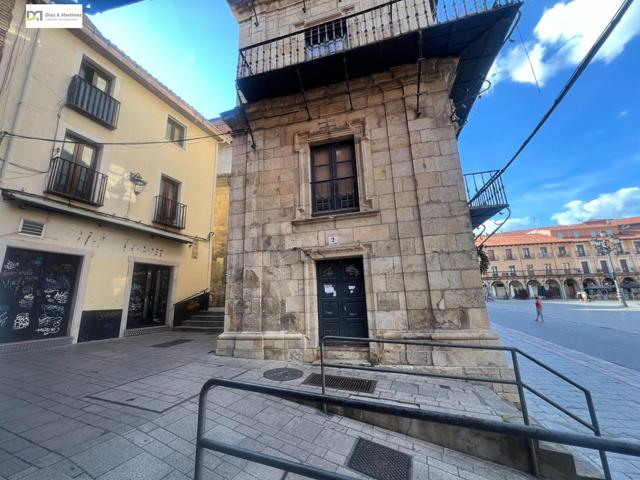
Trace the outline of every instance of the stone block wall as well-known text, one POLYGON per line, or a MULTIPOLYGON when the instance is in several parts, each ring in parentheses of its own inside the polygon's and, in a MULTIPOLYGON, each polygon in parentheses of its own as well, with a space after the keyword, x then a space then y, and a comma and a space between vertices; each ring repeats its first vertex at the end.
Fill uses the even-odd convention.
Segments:
MULTIPOLYGON (((480 344, 497 342, 497 337, 490 329, 481 291, 481 282, 464 187, 449 96, 456 59, 423 60, 420 106, 416 111, 417 65, 411 65, 351 82, 351 102, 344 84, 332 85, 307 92, 309 113, 299 95, 257 102, 246 107, 256 144, 253 150, 248 134, 234 136, 230 196, 225 333, 218 339, 218 354, 258 358, 314 360, 318 357, 318 315, 315 262, 320 259, 363 257, 369 336, 390 339, 417 339, 480 344), (312 216, 310 193, 310 146, 320 143, 353 137, 355 146, 360 211, 323 217, 312 216), (336 237, 337 244, 329 246, 329 237, 336 237)), ((429 349, 418 352, 391 345, 370 350, 372 360, 383 363, 412 364, 458 369, 492 367, 498 372, 504 365, 503 354, 459 349, 429 349)))

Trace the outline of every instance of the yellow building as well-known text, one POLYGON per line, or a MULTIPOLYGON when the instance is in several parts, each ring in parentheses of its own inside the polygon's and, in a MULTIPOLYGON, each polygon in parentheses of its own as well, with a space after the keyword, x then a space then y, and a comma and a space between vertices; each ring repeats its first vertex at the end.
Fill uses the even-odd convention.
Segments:
POLYGON ((479 237, 477 243, 484 243, 483 248, 490 261, 489 269, 483 277, 483 283, 487 292, 498 298, 528 298, 539 295, 549 298, 577 298, 583 291, 596 298, 609 295, 613 299, 614 282, 613 277, 614 271, 626 296, 636 295, 640 290, 640 217, 617 219, 600 219, 578 224, 521 230, 497 234, 487 239, 479 237), (609 257, 598 253, 592 244, 592 240, 600 236, 603 231, 605 235, 617 237, 621 242, 622 249, 609 257))
POLYGON ((25 29, 24 21, 25 1, 15 2, 1 60, 0 130, 4 132, 0 149, 0 253, 0 342, 7 351, 31 347, 34 343, 13 343, 34 340, 45 344, 81 341, 130 335, 172 327, 174 304, 209 287, 212 226, 217 147, 223 139, 218 129, 103 37, 85 16, 83 29, 25 29), (156 141, 151 144, 127 144, 142 141, 156 141))

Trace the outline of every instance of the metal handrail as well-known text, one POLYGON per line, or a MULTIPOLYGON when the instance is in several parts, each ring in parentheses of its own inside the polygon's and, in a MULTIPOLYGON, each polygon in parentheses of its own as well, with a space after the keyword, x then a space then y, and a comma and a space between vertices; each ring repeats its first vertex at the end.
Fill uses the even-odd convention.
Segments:
MULTIPOLYGON (((420 340, 401 340, 330 336, 324 336, 320 342, 320 353, 321 383, 322 393, 326 394, 325 368, 329 367, 342 369, 371 371, 427 377, 497 384, 515 385, 517 389, 523 417, 524 425, 530 425, 530 419, 524 391, 527 390, 566 415, 592 431, 596 437, 601 437, 601 432, 591 394, 589 390, 532 356, 515 347, 496 345, 453 344, 420 340), (454 348, 510 352, 516 380, 510 380, 471 376, 409 371, 365 366, 325 363, 324 352, 326 341, 331 341, 347 343, 366 343, 411 345, 446 348, 454 348), (522 379, 518 359, 518 354, 583 392, 589 413, 590 423, 581 418, 526 383, 522 379)), ((539 476, 539 468, 535 448, 530 439, 529 444, 529 453, 533 472, 539 476)), ((605 450, 599 450, 601 463, 606 480, 611 480, 610 468, 605 450)))
POLYGON ((210 439, 205 437, 207 396, 209 391, 216 386, 273 396, 278 398, 326 404, 413 419, 508 435, 526 439, 530 441, 544 441, 633 456, 640 457, 640 443, 617 439, 598 437, 525 425, 511 424, 498 421, 440 412, 330 395, 265 385, 252 382, 212 378, 202 385, 199 396, 194 480, 203 480, 204 450, 212 450, 315 479, 342 480, 354 480, 354 477, 349 477, 308 465, 280 458, 210 439))

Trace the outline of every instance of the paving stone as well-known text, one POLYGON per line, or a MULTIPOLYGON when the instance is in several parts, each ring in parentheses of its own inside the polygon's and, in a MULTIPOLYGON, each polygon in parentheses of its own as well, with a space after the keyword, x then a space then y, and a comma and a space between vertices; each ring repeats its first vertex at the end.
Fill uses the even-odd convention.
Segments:
POLYGON ((93 477, 97 477, 120 465, 130 459, 141 453, 141 449, 122 437, 116 437, 82 452, 72 457, 71 460, 82 468, 93 477))
POLYGON ((12 457, 0 463, 0 476, 8 477, 16 473, 26 469, 30 467, 30 465, 16 457, 12 457))
POLYGON ((98 478, 100 480, 121 480, 126 478, 128 480, 155 480, 160 479, 169 474, 173 469, 168 465, 160 461, 148 453, 142 453, 98 478))

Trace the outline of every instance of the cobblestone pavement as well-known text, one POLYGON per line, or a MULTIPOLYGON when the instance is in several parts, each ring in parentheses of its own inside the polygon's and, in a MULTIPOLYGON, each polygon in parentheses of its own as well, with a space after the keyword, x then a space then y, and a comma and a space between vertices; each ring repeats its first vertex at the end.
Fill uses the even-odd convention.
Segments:
MULTIPOLYGON (((640 440, 640 372, 617 365, 583 353, 565 348, 556 344, 501 325, 494 324, 494 328, 500 333, 503 344, 520 348, 587 388, 591 391, 603 434, 614 437, 640 440)), ((553 377, 542 369, 527 361, 520 361, 524 380, 560 403, 564 407, 586 419, 589 418, 584 397, 580 392, 553 377)), ((589 432, 579 427, 576 422, 561 414, 556 412, 540 399, 528 394, 527 399, 532 415, 546 426, 583 432, 589 432)), ((614 479, 625 480, 629 479, 640 480, 640 458, 615 455, 610 455, 610 462, 614 479)), ((594 462, 598 463, 597 455, 589 452, 594 462)))
MULTIPOLYGON (((211 353, 215 346, 215 337, 201 334, 166 333, 115 340, 89 343, 38 351, 0 355, 0 479, 51 480, 87 479, 184 480, 193 476, 197 412, 196 393, 208 377, 257 379, 265 369, 285 366, 285 362, 269 362, 217 357, 211 353), (160 347, 155 345, 178 339, 192 340, 179 345, 160 347)), ((326 416, 317 410, 285 401, 249 393, 217 388, 210 393, 210 404, 207 410, 207 436, 220 440, 362 478, 345 466, 349 454, 358 437, 373 440, 409 454, 413 457, 413 478, 434 480, 527 479, 528 475, 437 446, 338 416, 326 416)), ((445 389, 429 388, 423 391, 408 383, 398 381, 394 383, 380 383, 380 391, 392 392, 397 401, 426 402, 444 409, 463 410, 468 407, 470 414, 493 415, 496 410, 475 403, 479 397, 471 387, 460 386, 443 396, 445 389)), ((207 479, 292 479, 297 476, 235 458, 208 452, 205 461, 207 479)), ((295 365, 309 371, 314 367, 295 365)))

